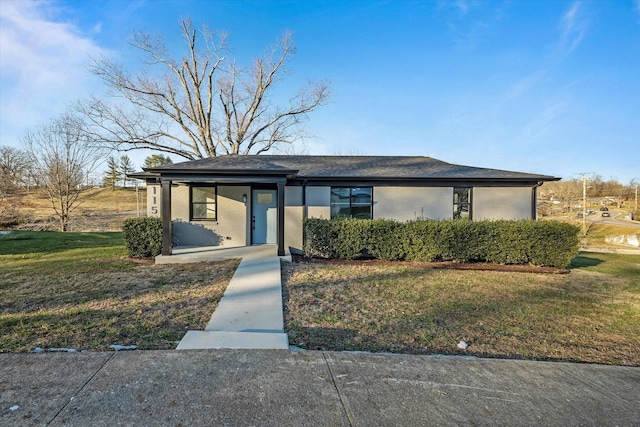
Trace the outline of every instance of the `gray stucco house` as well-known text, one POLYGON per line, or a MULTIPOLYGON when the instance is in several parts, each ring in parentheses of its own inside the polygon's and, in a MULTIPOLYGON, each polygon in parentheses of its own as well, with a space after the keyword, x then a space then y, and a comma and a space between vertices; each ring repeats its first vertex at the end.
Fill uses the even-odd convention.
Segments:
POLYGON ((260 244, 277 244, 279 255, 302 250, 303 218, 334 218, 338 217, 383 218, 405 221, 418 218, 435 219, 467 218, 472 219, 536 219, 536 189, 545 182, 561 179, 550 176, 457 165, 426 157, 380 156, 298 156, 251 155, 247 156, 222 156, 180 163, 149 169, 135 176, 147 181, 148 216, 162 216, 164 230, 163 255, 170 255, 174 246, 216 246, 233 247, 260 244))

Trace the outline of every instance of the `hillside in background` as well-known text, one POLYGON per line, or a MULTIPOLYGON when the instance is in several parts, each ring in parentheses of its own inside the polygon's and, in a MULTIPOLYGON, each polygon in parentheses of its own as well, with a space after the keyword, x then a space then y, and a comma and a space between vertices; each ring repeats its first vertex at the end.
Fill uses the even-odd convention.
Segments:
MULTIPOLYGON (((120 231, 125 219, 133 217, 146 215, 146 188, 122 188, 98 188, 96 189, 89 189, 83 194, 89 197, 74 210, 70 227, 70 231, 120 231)), ((8 196, 1 201, 0 212, 0 229, 39 230, 56 230, 58 223, 50 201, 44 193, 35 190, 27 194, 8 196)))

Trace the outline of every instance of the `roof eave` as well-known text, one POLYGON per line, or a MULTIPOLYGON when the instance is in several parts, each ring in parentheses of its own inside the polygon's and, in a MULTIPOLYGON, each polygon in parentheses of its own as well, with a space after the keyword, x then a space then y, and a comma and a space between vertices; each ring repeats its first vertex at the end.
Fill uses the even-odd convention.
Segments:
POLYGON ((546 176, 514 177, 469 177, 459 176, 461 177, 449 176, 419 177, 399 177, 377 176, 306 176, 296 175, 295 180, 306 180, 311 181, 315 180, 330 181, 345 181, 349 180, 368 181, 391 181, 395 182, 408 181, 454 181, 477 182, 520 182, 557 181, 562 179, 558 177, 546 176))
POLYGON ((213 175, 217 174, 226 175, 249 175, 254 176, 258 175, 281 176, 290 176, 298 174, 298 170, 294 169, 275 169, 271 170, 267 169, 195 169, 191 168, 161 169, 155 168, 148 171, 162 175, 170 175, 174 174, 187 175, 213 175))
POLYGON ((147 179, 151 179, 159 177, 160 175, 155 173, 149 172, 146 170, 142 171, 144 172, 138 172, 130 174, 126 174, 127 178, 132 178, 144 180, 147 179))

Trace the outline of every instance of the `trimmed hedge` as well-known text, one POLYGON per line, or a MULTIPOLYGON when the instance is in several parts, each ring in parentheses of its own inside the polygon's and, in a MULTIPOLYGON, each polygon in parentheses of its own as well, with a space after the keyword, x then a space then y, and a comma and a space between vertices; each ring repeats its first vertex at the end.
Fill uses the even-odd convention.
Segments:
POLYGON ((162 249, 162 219, 153 217, 144 217, 140 218, 131 218, 124 221, 123 228, 123 238, 129 256, 139 258, 151 258, 160 254, 162 249))
POLYGON ((504 264, 529 264, 541 266, 566 267, 578 251, 579 237, 579 228, 571 224, 552 221, 480 221, 458 220, 448 221, 420 220, 403 223, 392 220, 335 219, 331 220, 310 218, 304 221, 304 252, 306 256, 336 259, 353 259, 365 257, 374 257, 382 260, 488 262, 504 264))

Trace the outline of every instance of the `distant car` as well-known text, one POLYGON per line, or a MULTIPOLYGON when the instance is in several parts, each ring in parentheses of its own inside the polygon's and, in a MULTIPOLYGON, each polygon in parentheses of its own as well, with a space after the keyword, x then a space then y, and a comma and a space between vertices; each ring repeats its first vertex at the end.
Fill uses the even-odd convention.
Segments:
POLYGON ((610 213, 607 211, 603 211, 601 215, 603 217, 610 217, 610 213))
POLYGON ((577 213, 576 218, 583 218, 583 213, 581 212, 579 213, 577 213))
POLYGON ((608 207, 604 206, 602 206, 601 208, 600 206, 600 211, 608 211, 608 207))

